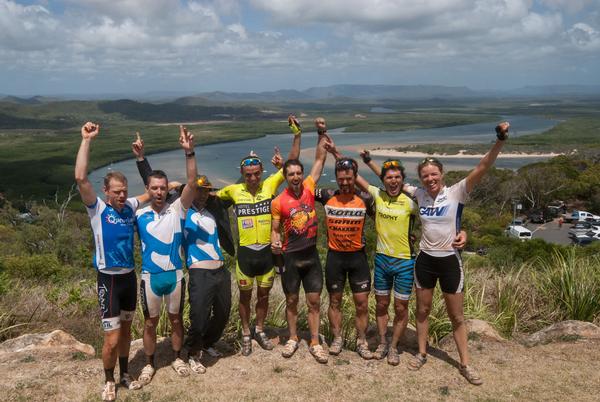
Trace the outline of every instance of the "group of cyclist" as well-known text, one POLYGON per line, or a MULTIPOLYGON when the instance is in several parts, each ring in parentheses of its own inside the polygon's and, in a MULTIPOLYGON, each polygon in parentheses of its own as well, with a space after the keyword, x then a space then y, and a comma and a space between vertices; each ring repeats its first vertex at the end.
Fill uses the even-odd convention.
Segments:
POLYGON ((98 197, 87 177, 90 143, 99 134, 100 125, 88 122, 81 128, 82 140, 76 160, 75 177, 90 218, 95 244, 94 266, 97 270, 98 295, 104 332, 102 356, 105 374, 104 400, 116 399, 115 367, 118 357, 121 386, 136 390, 149 383, 155 373, 156 329, 163 299, 172 328, 173 369, 181 376, 207 371, 202 361, 204 351, 213 356, 221 355, 213 346, 221 336, 228 321, 231 305, 230 277, 221 248, 236 257, 235 277, 239 292, 239 312, 241 323, 241 353, 246 356, 252 352, 252 338, 264 349, 271 350, 275 346, 264 330, 269 294, 278 268, 285 297, 289 336, 280 353, 290 359, 300 345, 297 327, 300 285, 304 288, 309 332, 308 351, 320 364, 343 351, 341 300, 348 280, 355 308, 356 352, 364 359, 384 359, 391 365, 399 365, 398 344, 408 322, 408 302, 415 283, 418 353, 408 361, 408 369, 418 370, 427 362, 428 319, 435 286, 439 280, 460 358, 459 371, 471 384, 480 385, 483 380, 469 362, 463 304, 464 275, 459 251, 467 240, 460 228, 461 213, 468 194, 493 164, 508 135, 508 122, 496 126, 497 141, 468 176, 453 186, 445 187, 443 166, 436 158, 426 158, 418 164, 419 188, 404 183, 406 169, 398 159, 388 159, 380 166, 363 150, 361 160, 380 178, 384 188, 369 184, 358 172, 358 162, 342 155, 327 132, 324 118, 315 119, 318 136, 314 162, 308 177, 299 159, 302 131, 298 119, 291 115, 288 120, 294 138, 286 162, 277 152, 271 161, 279 170, 262 181, 263 161, 252 153, 240 161, 241 182, 216 190, 206 176, 197 174, 193 134, 180 125, 179 141, 185 155, 186 183, 169 182, 164 171, 152 170, 144 152, 144 144, 139 134, 131 146, 147 193, 128 199, 127 180, 120 172, 110 172, 104 180, 105 201, 98 197), (136 381, 128 372, 130 330, 137 299, 137 281, 134 271, 134 231, 138 228, 142 257, 140 300, 145 318, 143 341, 146 363, 136 381), (377 239, 374 279, 379 346, 371 352, 366 337, 371 276, 365 250, 365 223, 368 216, 375 220, 377 239), (324 206, 328 248, 324 276, 317 248, 318 221, 315 205, 317 201, 324 206), (323 277, 329 297, 328 317, 333 337, 329 346, 321 344, 319 327, 323 277), (317 187, 328 153, 334 155, 337 190, 317 187), (183 311, 185 296, 184 265, 188 267, 190 327, 184 344, 183 311), (416 215, 420 217, 422 229, 418 256, 414 253, 412 229, 416 215), (238 233, 237 254, 234 249, 227 208, 232 206, 238 233), (390 344, 387 340, 388 310, 393 292, 395 313, 390 344), (255 281, 256 285, 255 327, 250 328, 251 302, 255 281), (187 363, 180 354, 185 344, 188 354, 187 363), (285 180, 288 186, 277 196, 278 188, 285 180))

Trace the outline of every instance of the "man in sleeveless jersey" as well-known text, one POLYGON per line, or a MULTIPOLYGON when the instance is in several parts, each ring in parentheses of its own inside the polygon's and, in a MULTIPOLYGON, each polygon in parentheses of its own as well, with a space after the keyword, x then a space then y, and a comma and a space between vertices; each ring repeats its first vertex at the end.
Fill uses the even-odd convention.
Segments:
POLYGON ((138 389, 142 386, 128 374, 128 361, 131 338, 131 324, 135 313, 137 284, 134 269, 134 242, 135 212, 139 205, 148 200, 147 195, 137 197, 127 198, 127 180, 124 175, 118 172, 110 172, 104 179, 103 189, 105 201, 98 197, 87 175, 91 142, 99 135, 100 124, 88 122, 81 129, 82 140, 77 155, 75 170, 75 177, 81 197, 90 218, 95 243, 94 266, 97 271, 97 289, 104 336, 102 358, 105 374, 105 385, 102 395, 103 400, 111 401, 116 399, 116 389, 114 375, 114 370, 118 356, 120 371, 120 385, 132 389, 138 389))

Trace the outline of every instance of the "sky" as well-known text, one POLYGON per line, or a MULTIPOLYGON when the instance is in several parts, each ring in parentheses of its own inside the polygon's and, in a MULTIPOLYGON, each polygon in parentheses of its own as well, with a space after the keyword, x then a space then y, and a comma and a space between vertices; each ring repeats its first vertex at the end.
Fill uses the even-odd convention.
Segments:
POLYGON ((208 91, 255 92, 283 89, 301 89, 338 84, 377 84, 466 86, 473 89, 508 89, 531 85, 575 84, 600 85, 600 0, 216 0, 212 1, 160 0, 0 0, 0 94, 25 95, 135 93, 162 91, 204 92, 208 91))

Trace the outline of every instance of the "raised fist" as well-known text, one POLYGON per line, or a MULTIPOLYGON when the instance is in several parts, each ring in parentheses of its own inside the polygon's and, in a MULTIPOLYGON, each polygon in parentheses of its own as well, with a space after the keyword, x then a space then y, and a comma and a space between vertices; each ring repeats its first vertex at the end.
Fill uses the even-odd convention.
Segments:
POLYGON ((319 135, 325 134, 327 131, 326 123, 324 118, 322 117, 317 117, 315 120, 315 126, 319 135))
POLYGON ((509 122, 503 122, 498 125, 495 128, 497 138, 502 141, 506 140, 508 137, 508 133, 510 125, 509 122))
POLYGON ((95 123, 90 122, 86 122, 82 127, 81 130, 81 134, 83 139, 85 139, 90 140, 94 138, 98 135, 100 127, 100 125, 95 123))

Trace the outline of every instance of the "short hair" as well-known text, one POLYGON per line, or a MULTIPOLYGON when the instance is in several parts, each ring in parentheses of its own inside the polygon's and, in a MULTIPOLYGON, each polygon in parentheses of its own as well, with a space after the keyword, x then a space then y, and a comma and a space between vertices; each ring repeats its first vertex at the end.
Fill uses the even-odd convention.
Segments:
POLYGON ((148 183, 149 183, 151 178, 165 179, 168 183, 168 178, 166 174, 163 170, 152 170, 148 176, 148 183))
POLYGON ((109 188, 110 181, 114 179, 114 180, 119 181, 125 184, 127 184, 127 180, 126 176, 122 173, 117 171, 112 171, 108 173, 104 177, 103 181, 104 185, 105 188, 109 188))
POLYGON ((403 180, 406 178, 405 169, 401 162, 396 159, 392 159, 390 158, 383 162, 380 177, 380 179, 382 182, 388 170, 399 170, 401 174, 403 180), (391 166, 386 168, 384 167, 387 161, 388 162, 392 162, 394 161, 398 162, 398 166, 391 166))
POLYGON ((443 173, 443 165, 438 159, 431 157, 426 157, 418 164, 417 168, 419 177, 421 176, 421 169, 428 165, 432 165, 438 167, 440 171, 440 173, 443 173))
POLYGON ((304 173, 304 167, 302 163, 301 163, 299 159, 290 159, 286 161, 285 162, 283 166, 283 172, 285 176, 287 173, 287 168, 290 166, 300 166, 302 173, 304 173))
POLYGON ((336 176, 339 171, 348 170, 352 170, 355 177, 357 176, 358 172, 358 166, 357 161, 351 158, 344 157, 336 161, 335 166, 335 170, 336 176))

